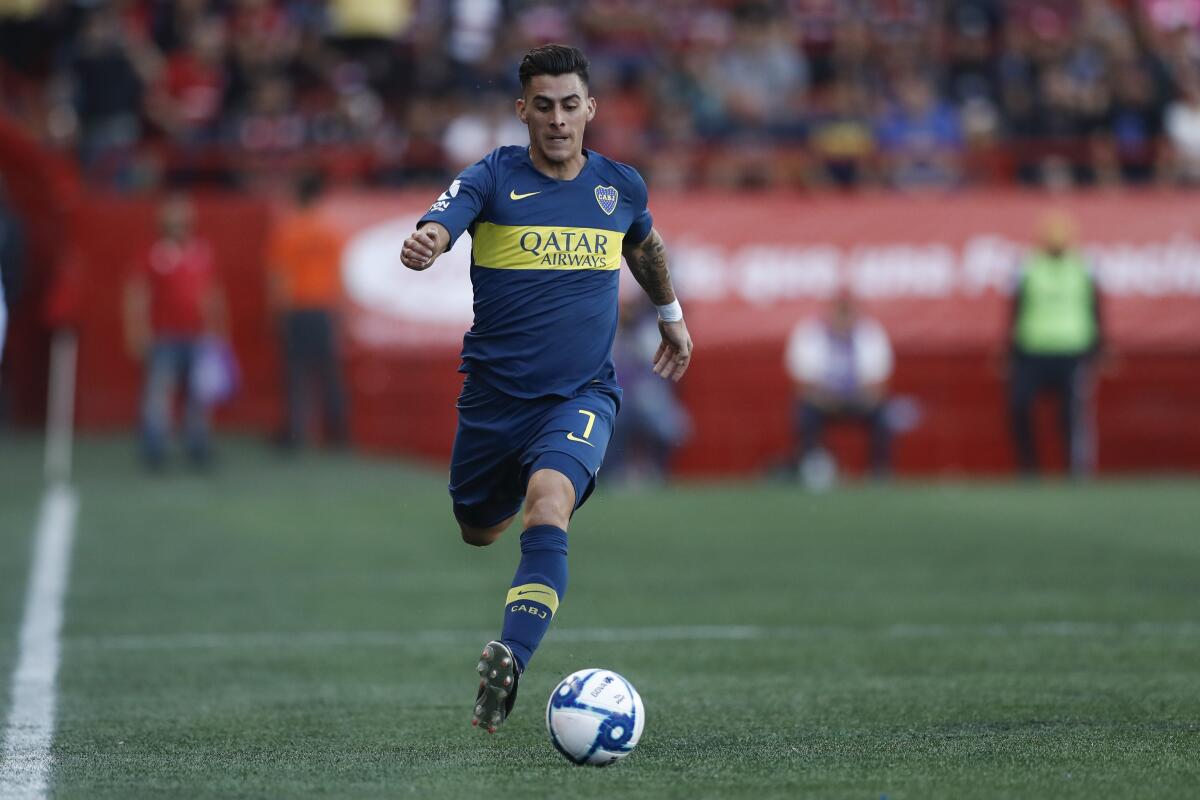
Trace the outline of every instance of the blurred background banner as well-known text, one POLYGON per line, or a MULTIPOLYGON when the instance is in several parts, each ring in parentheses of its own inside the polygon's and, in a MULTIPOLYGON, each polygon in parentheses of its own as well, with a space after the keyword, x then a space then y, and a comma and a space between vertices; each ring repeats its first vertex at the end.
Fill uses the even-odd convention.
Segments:
MULTIPOLYGON (((919 423, 897 442, 896 467, 907 472, 998 472, 1011 466, 1001 370, 1013 285, 1039 219, 1051 208, 1064 210, 1077 220, 1087 260, 1098 276, 1115 368, 1099 381, 1098 421, 1101 469, 1200 469, 1200 434, 1190 417, 1200 400, 1200 230, 1187 195, 1168 192, 1054 198, 1014 190, 911 197, 903 195, 801 197, 787 192, 745 195, 656 193, 652 203, 657 224, 671 244, 673 267, 694 331, 707 345, 681 395, 695 420, 694 435, 675 460, 682 473, 735 474, 759 472, 785 457, 792 446, 790 388, 782 368, 785 340, 795 323, 815 313, 840 289, 849 289, 890 334, 897 357, 894 391, 911 401, 919 423)), ((356 443, 364 448, 445 458, 453 436, 457 349, 471 318, 468 243, 461 243, 430 273, 412 273, 398 264, 399 245, 431 198, 430 192, 381 194, 342 191, 323 201, 319 212, 343 233, 344 330, 356 443)), ((121 280, 155 235, 155 204, 149 200, 88 193, 71 210, 78 289, 86 299, 75 312, 81 336, 79 422, 84 430, 126 428, 137 410, 139 370, 120 345, 121 280)), ((229 299, 234 345, 244 373, 244 390, 217 417, 225 426, 268 432, 278 425, 280 361, 266 304, 266 239, 272 206, 262 198, 216 193, 195 200, 198 231, 211 243, 229 299)), ((833 440, 853 468, 865 461, 866 443, 853 431, 833 430, 833 440)), ((15 392, 37 395, 40 383, 18 372, 15 392)), ((1056 452, 1047 434, 1044 451, 1056 452)))

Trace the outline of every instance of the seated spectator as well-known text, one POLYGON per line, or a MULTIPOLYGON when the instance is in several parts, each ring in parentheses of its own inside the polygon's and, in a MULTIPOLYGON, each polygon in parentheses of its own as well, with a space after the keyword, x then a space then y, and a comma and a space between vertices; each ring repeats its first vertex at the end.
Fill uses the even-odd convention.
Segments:
POLYGON ((1110 183, 1141 184, 1151 180, 1157 175, 1158 161, 1158 141, 1163 131, 1163 113, 1155 98, 1152 78, 1146 69, 1135 63, 1121 70, 1115 77, 1112 88, 1113 97, 1105 122, 1106 131, 1097 149, 1100 177, 1110 183))
POLYGON ((227 79, 224 68, 225 46, 223 26, 216 18, 197 20, 188 30, 186 46, 177 50, 168 57, 164 73, 152 93, 151 104, 156 119, 175 138, 186 143, 198 143, 207 140, 214 134, 223 105, 227 79))
POLYGON ((505 95, 493 94, 481 98, 463 97, 461 113, 455 114, 443 134, 442 143, 450 170, 457 172, 479 160, 496 147, 508 145, 527 145, 529 141, 528 130, 517 117, 513 108, 513 100, 505 95))
POLYGON ((868 111, 868 103, 864 92, 853 82, 840 81, 830 86, 825 101, 814 116, 809 136, 809 144, 817 172, 814 179, 817 183, 845 187, 853 187, 869 181, 876 152, 876 141, 868 111))
POLYGON ((902 80, 897 88, 896 102, 891 106, 879 125, 877 134, 887 176, 892 185, 902 188, 931 187, 947 187, 957 184, 962 178, 963 136, 960 123, 953 108, 937 98, 931 80, 914 74, 902 80))
POLYGON ((800 445, 798 449, 802 469, 812 460, 823 458, 822 433, 828 420, 849 420, 863 424, 870 430, 872 471, 878 477, 885 476, 890 468, 890 429, 886 414, 888 381, 893 367, 893 354, 887 334, 879 323, 860 314, 854 297, 846 290, 836 295, 825 317, 801 322, 793 331, 787 345, 785 360, 787 372, 795 387, 800 445))
POLYGON ((1181 182, 1192 184, 1200 184, 1200 78, 1193 77, 1182 86, 1181 96, 1169 105, 1166 111, 1165 128, 1171 151, 1173 178, 1181 182))
POLYGON ((144 87, 153 80, 157 65, 152 55, 132 40, 122 27, 119 18, 111 7, 101 7, 87 14, 69 66, 75 109, 79 123, 79 153, 82 164, 92 178, 103 181, 115 177, 118 183, 126 181, 134 150, 141 134, 140 117, 144 87))

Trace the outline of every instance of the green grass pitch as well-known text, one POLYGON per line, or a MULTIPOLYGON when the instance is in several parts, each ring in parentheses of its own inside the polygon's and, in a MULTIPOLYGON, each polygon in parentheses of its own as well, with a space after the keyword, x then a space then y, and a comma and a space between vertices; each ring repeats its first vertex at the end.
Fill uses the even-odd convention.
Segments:
MULTIPOLYGON (((469 727, 477 648, 496 631, 517 555, 516 530, 487 550, 463 546, 452 526, 443 473, 380 460, 310 456, 287 462, 250 443, 226 442, 223 467, 213 476, 142 476, 124 439, 81 444, 76 479, 81 505, 65 619, 53 775, 54 796, 62 798, 210 797, 619 798, 1156 798, 1196 796, 1200 786, 1200 483, 1184 480, 1100 482, 1088 485, 920 484, 849 488, 816 497, 785 485, 705 484, 642 492, 600 491, 577 516, 571 531, 571 582, 559 616, 524 680, 515 716, 493 737, 469 727), (629 677, 645 699, 648 723, 641 745, 625 762, 605 771, 573 767, 554 752, 544 732, 545 699, 560 676, 585 665, 611 667, 629 677)), ((37 443, 6 440, 0 450, 0 720, 4 719, 41 484, 37 443)))

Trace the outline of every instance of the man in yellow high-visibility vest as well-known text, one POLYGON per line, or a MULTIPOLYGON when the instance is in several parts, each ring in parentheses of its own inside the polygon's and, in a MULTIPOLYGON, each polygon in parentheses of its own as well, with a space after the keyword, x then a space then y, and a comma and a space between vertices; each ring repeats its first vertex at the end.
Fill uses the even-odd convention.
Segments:
POLYGON ((1092 364, 1103 343, 1100 298, 1096 283, 1075 243, 1075 227, 1071 219, 1060 211, 1047 215, 1040 225, 1038 246, 1026 258, 1015 294, 1009 337, 1011 351, 1010 374, 1010 407, 1019 467, 1026 474, 1037 473, 1038 463, 1032 417, 1037 394, 1047 390, 1057 393, 1068 468, 1075 477, 1088 474, 1094 466, 1095 450, 1090 407, 1092 396, 1092 364))

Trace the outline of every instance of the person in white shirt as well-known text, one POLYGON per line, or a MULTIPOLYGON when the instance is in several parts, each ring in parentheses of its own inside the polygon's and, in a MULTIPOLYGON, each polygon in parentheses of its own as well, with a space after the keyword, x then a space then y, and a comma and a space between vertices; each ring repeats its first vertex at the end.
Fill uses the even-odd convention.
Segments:
POLYGON ((1200 182, 1200 79, 1191 78, 1185 81, 1181 89, 1181 96, 1166 107, 1164 123, 1171 152, 1173 156, 1175 177, 1181 182, 1195 184, 1200 182))
POLYGON ((794 385, 797 399, 797 424, 800 441, 799 453, 801 463, 821 448, 823 430, 827 421, 837 418, 856 421, 868 426, 871 438, 871 467, 876 476, 886 475, 890 467, 891 434, 886 414, 888 381, 893 370, 893 353, 887 334, 878 322, 859 314, 854 297, 847 291, 842 291, 833 300, 827 313, 820 318, 803 321, 794 328, 787 346, 785 359, 787 372, 794 385))

